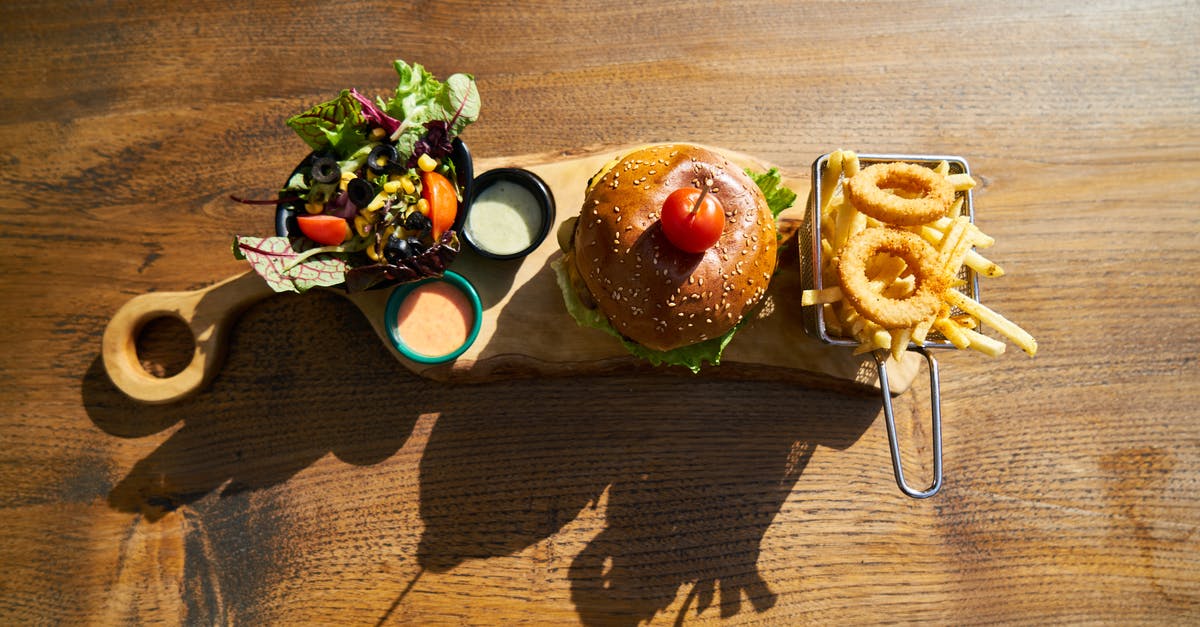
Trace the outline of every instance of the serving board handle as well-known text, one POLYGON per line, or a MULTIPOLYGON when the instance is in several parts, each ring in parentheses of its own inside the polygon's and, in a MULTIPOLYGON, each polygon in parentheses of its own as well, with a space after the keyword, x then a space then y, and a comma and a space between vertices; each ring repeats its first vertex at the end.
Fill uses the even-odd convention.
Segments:
POLYGON ((226 335, 231 324, 246 307, 274 293, 261 277, 253 272, 246 272, 204 288, 192 291, 150 293, 137 296, 125 303, 113 316, 104 332, 102 352, 105 367, 114 384, 131 398, 150 404, 162 404, 174 402, 204 387, 220 367, 226 347, 226 335), (168 378, 159 378, 147 372, 138 359, 136 343, 141 330, 150 320, 171 316, 180 320, 191 330, 195 346, 191 361, 182 371, 168 378))

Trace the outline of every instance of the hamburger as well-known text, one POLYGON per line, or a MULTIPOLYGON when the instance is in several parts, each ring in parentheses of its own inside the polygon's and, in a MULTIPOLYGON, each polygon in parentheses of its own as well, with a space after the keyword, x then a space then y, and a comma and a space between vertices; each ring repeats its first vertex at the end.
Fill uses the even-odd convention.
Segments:
POLYGON ((640 148, 614 159, 589 180, 579 218, 564 224, 558 238, 565 255, 554 264, 568 309, 580 325, 600 328, 620 338, 631 352, 656 364, 677 364, 698 371, 702 362, 719 363, 720 354, 733 335, 760 302, 775 270, 779 245, 775 217, 794 202, 795 194, 781 186, 777 170, 761 174, 749 173, 712 150, 689 144, 664 144, 640 148))

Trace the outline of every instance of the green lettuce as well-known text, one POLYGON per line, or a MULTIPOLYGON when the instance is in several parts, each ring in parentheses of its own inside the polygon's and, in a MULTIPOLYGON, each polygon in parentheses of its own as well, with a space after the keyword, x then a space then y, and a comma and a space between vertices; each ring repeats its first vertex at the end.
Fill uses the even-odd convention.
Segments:
POLYGON ((311 253, 324 252, 324 248, 308 251, 293 249, 291 239, 284 237, 235 237, 232 248, 235 258, 249 261, 254 269, 275 292, 304 292, 315 287, 326 287, 339 285, 344 282, 348 266, 345 254, 333 253, 315 255, 311 253))
POLYGON ((636 357, 644 359, 654 365, 673 365, 685 367, 697 374, 705 361, 714 365, 719 364, 722 352, 740 326, 741 322, 721 336, 686 346, 666 351, 660 351, 648 348, 630 340, 617 331, 603 314, 597 309, 588 308, 580 299, 572 285, 565 266, 568 257, 563 256, 550 263, 568 311, 580 327, 598 329, 618 339, 627 350, 636 357))
POLYGON ((782 176, 777 168, 771 168, 767 173, 757 173, 748 169, 745 171, 761 190, 774 217, 778 218, 779 214, 793 205, 797 197, 797 193, 782 185, 782 176))
POLYGON ((360 105, 352 95, 350 90, 342 90, 338 97, 326 102, 321 103, 304 112, 289 118, 285 123, 291 128, 314 150, 324 150, 331 147, 351 153, 365 142, 361 128, 363 122, 360 105))
POLYGON ((450 136, 458 135, 469 124, 478 118, 481 103, 478 90, 471 74, 452 74, 445 83, 439 81, 419 64, 410 65, 401 60, 396 60, 393 65, 400 79, 392 99, 379 103, 387 115, 400 120, 399 134, 396 138, 397 149, 403 159, 414 154, 417 142, 425 136, 431 123, 443 123, 450 136))
POLYGON ((406 160, 416 152, 416 143, 426 137, 432 124, 442 126, 443 132, 438 136, 448 142, 478 118, 481 105, 480 96, 472 75, 460 73, 450 75, 444 84, 418 64, 408 64, 402 60, 395 60, 394 65, 399 81, 394 93, 386 100, 377 97, 378 108, 355 90, 342 90, 339 96, 288 119, 287 124, 314 150, 332 150, 343 160, 368 143, 364 133, 369 117, 377 121, 380 112, 393 119, 387 120, 393 125, 398 122, 399 128, 395 141, 401 159, 406 160))

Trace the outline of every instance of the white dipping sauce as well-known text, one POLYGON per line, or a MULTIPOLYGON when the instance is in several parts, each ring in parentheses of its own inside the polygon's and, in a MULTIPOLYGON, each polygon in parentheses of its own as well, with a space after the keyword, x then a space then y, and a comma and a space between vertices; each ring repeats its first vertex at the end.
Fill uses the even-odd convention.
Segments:
POLYGON ((484 189, 472 202, 464 227, 466 234, 477 246, 497 255, 507 255, 521 252, 532 244, 542 225, 542 218, 539 200, 528 189, 519 184, 507 181, 497 181, 484 189))

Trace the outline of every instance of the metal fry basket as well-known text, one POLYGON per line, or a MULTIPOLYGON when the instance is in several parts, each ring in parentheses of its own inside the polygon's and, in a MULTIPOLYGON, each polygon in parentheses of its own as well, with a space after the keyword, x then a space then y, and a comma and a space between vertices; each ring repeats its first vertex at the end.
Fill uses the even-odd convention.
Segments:
MULTIPOLYGON (((872 353, 877 370, 895 479, 901 491, 912 498, 927 498, 936 494, 941 488, 943 480, 940 392, 938 364, 930 349, 954 348, 954 344, 932 329, 922 344, 911 342, 906 350, 920 354, 927 363, 930 380, 933 464, 933 481, 926 489, 915 489, 905 480, 888 379, 886 351, 878 350, 872 353)), ((808 238, 801 237, 802 275, 805 289, 823 289, 822 271, 825 263, 822 241, 822 213, 826 191, 831 198, 840 182, 826 179, 825 174, 832 152, 815 159, 812 168, 812 184, 806 221, 808 238)), ((955 156, 859 154, 857 158, 861 167, 886 162, 907 162, 933 168, 943 161, 949 164, 949 174, 970 174, 966 160, 955 156)), ((860 345, 856 340, 832 334, 825 321, 825 308, 819 304, 804 307, 805 331, 827 344, 845 347, 849 350, 860 345)), ((977 273, 964 265, 958 277, 963 280, 962 293, 979 301, 979 283, 977 273)), ((956 192, 964 199, 960 213, 974 223, 973 202, 971 190, 956 192)))

